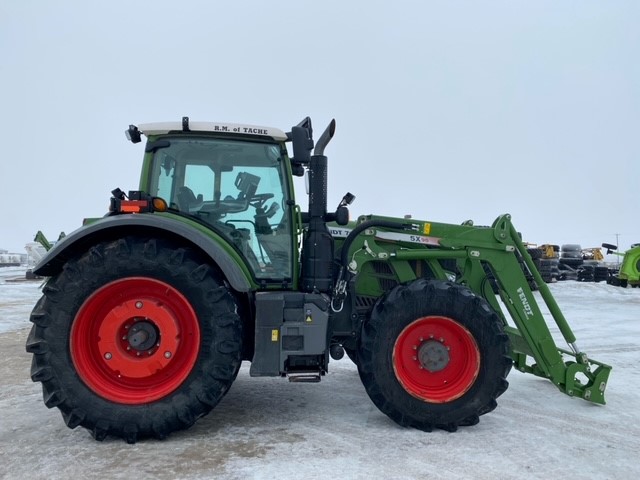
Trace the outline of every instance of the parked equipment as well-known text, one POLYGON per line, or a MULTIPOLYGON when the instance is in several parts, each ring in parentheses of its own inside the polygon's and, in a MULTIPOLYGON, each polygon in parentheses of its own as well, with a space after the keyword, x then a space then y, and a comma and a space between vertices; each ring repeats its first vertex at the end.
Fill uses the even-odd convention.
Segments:
POLYGON ((632 287, 640 287, 640 244, 633 244, 630 249, 623 253, 617 252, 617 246, 603 242, 602 247, 607 249, 606 254, 612 254, 624 257, 618 269, 610 269, 607 283, 626 288, 628 285, 632 287))
POLYGON ((511 368, 547 378, 564 393, 602 405, 610 366, 587 358, 507 214, 500 215, 490 227, 368 215, 349 221, 348 207, 355 197, 348 192, 333 212, 327 209, 328 160, 323 151, 336 131, 333 120, 315 144, 309 117, 286 133, 277 129, 234 124, 192 122, 185 116, 182 121, 132 126, 125 133, 134 144, 147 137, 138 191, 113 190, 108 215, 93 219, 55 244, 34 271, 49 278, 31 315, 33 326, 25 348, 32 354, 31 378, 42 383, 45 405, 59 408, 68 427, 84 426, 99 440, 113 434, 131 443, 143 437, 163 438, 176 430, 187 428, 217 405, 229 389, 243 360, 250 361, 250 376, 284 376, 293 382, 317 382, 328 372, 330 358, 339 359, 346 353, 357 365, 360 378, 374 405, 399 424, 427 431, 438 428, 450 431, 479 422, 479 417, 492 411, 508 385, 506 378, 511 368), (557 347, 528 281, 533 281, 569 348, 557 347), (294 198, 293 176, 308 175, 308 209, 304 212, 294 198))

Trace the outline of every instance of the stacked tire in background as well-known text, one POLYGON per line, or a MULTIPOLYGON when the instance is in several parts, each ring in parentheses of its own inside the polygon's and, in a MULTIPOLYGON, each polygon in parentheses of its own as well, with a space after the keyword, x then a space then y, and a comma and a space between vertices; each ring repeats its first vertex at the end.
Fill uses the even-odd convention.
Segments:
POLYGON ((602 264, 596 260, 584 260, 583 251, 581 245, 577 244, 566 244, 561 246, 560 260, 559 258, 561 272, 560 277, 561 280, 576 280, 582 282, 594 282, 607 281, 609 274, 607 266, 602 264))
POLYGON ((598 282, 605 281, 605 283, 608 279, 609 274, 609 270, 607 266, 598 263, 594 264, 594 282, 598 282))
MULTIPOLYGON (((531 257, 535 265, 538 270, 540 267, 540 260, 542 255, 542 251, 538 248, 527 248, 527 251, 531 257)), ((538 287, 534 279, 525 266, 523 264, 523 270, 527 279, 530 288, 534 291, 538 290, 538 287)))
POLYGON ((583 250, 580 244, 565 244, 561 246, 545 244, 539 247, 527 249, 543 280, 548 284, 560 280, 576 280, 582 282, 596 282, 607 281, 611 282, 609 268, 601 262, 593 259, 586 251, 592 249, 583 250))
POLYGON ((563 280, 580 280, 579 276, 580 276, 579 272, 580 268, 583 264, 582 247, 578 244, 564 244, 561 248, 560 258, 559 261, 562 269, 561 278, 563 280))
POLYGON ((576 280, 586 282, 596 282, 607 281, 609 276, 608 267, 603 265, 597 264, 599 263, 595 261, 591 260, 589 261, 585 261, 579 268, 577 273, 578 277, 576 280))
POLYGON ((551 245, 550 248, 543 248, 547 246, 534 250, 540 251, 538 259, 534 259, 534 263, 535 263, 543 280, 547 283, 551 283, 557 281, 560 277, 558 252, 559 247, 555 245, 551 245))

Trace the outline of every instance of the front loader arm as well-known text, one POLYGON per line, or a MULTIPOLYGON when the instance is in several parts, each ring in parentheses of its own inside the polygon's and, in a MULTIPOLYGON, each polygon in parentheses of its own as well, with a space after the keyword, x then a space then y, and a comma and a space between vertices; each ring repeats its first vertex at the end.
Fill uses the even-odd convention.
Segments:
POLYGON ((549 288, 542 278, 508 216, 501 216, 494 224, 492 228, 502 231, 508 231, 507 239, 512 243, 538 288, 540 295, 556 325, 569 346, 570 350, 557 347, 548 328, 537 302, 515 255, 504 256, 490 263, 499 287, 499 294, 517 327, 507 327, 507 332, 512 340, 514 364, 519 370, 548 378, 562 391, 571 396, 577 396, 595 403, 604 404, 604 393, 611 367, 605 364, 589 359, 586 353, 582 352, 577 345, 575 336, 549 288), (527 356, 533 357, 535 363, 531 365, 527 364, 527 356))
POLYGON ((453 273, 444 271, 441 266, 443 261, 456 261, 459 271, 455 281, 466 285, 489 302, 497 313, 503 318, 505 330, 510 337, 514 366, 521 371, 550 379, 563 393, 604 405, 604 393, 611 367, 591 359, 577 347, 575 336, 546 284, 540 275, 511 221, 510 215, 499 216, 491 227, 474 227, 468 224, 453 225, 411 220, 412 226, 408 227, 406 219, 396 231, 388 228, 368 228, 358 235, 349 247, 349 268, 352 273, 360 272, 368 261, 388 262, 390 269, 394 271, 399 283, 411 281, 417 276, 414 270, 407 268, 407 262, 422 261, 428 263, 431 275, 444 280, 451 279, 453 273), (527 279, 527 275, 536 285, 544 302, 570 349, 562 349, 557 346, 527 279), (504 310, 511 318, 512 323, 507 320, 504 310))

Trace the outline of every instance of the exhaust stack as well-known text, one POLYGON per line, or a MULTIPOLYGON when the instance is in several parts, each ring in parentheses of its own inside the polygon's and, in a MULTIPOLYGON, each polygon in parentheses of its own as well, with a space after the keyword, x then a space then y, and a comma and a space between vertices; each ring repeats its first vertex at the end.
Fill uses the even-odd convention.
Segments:
POLYGON ((303 241, 302 264, 302 289, 308 292, 328 292, 332 291, 333 276, 332 269, 334 253, 334 240, 326 226, 327 214, 327 199, 328 159, 324 154, 325 148, 335 133, 335 120, 332 120, 318 140, 313 154, 310 159, 309 166, 309 204, 308 221, 309 225, 303 241))

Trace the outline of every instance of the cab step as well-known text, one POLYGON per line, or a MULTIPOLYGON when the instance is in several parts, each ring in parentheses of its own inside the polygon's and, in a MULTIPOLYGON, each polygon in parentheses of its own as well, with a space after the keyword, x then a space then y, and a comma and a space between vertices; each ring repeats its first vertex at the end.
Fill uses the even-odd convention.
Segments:
POLYGON ((319 383, 321 380, 321 375, 308 374, 306 375, 290 375, 288 376, 289 382, 299 383, 319 383))

